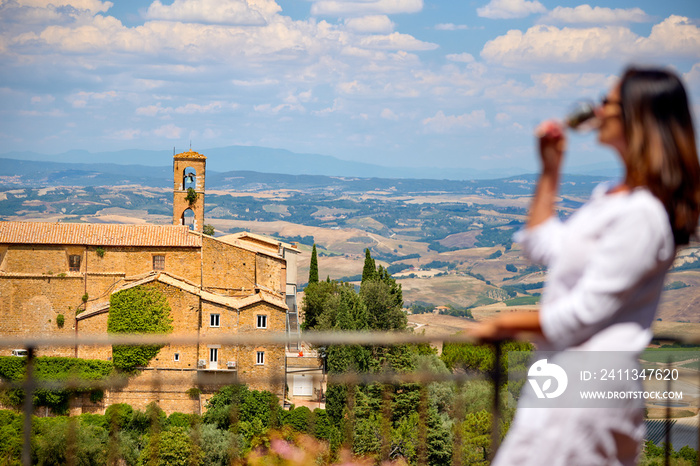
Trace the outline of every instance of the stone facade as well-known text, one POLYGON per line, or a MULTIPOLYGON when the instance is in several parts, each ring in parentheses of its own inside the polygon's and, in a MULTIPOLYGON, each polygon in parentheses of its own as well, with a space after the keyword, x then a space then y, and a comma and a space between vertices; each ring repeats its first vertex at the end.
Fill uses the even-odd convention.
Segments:
MULTIPOLYGON (((288 311, 296 308, 296 248, 256 234, 234 238, 214 238, 202 234, 204 205, 205 156, 191 151, 174 156, 173 170, 174 184, 173 226, 0 222, 0 336, 29 337, 107 335, 110 295, 135 286, 154 287, 164 294, 170 306, 174 336, 189 336, 207 339, 206 343, 166 345, 139 375, 131 378, 126 386, 107 391, 102 402, 92 404, 86 396, 72 401, 71 412, 102 412, 110 403, 125 402, 139 409, 156 400, 165 411, 201 412, 207 400, 222 384, 242 381, 257 389, 269 390, 282 398, 285 387, 285 347, 281 345, 235 345, 217 344, 216 335, 277 333, 287 331, 288 311), (193 209, 195 217, 194 229, 182 224, 183 211, 193 209), (198 200, 191 205, 185 198, 189 186, 196 190, 198 200), (56 321, 63 314, 64 324, 60 327, 56 321)), ((35 354, 111 360, 112 346, 82 345, 77 347, 38 347, 35 354)))

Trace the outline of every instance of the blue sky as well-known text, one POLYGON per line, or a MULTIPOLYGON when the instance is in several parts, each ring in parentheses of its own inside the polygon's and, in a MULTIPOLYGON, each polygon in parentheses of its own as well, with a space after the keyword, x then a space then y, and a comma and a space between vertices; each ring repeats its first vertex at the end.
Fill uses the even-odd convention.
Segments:
MULTIPOLYGON (((576 99, 600 97, 628 63, 671 66, 684 78, 692 98, 694 114, 700 116, 700 2, 696 0, 574 2, 541 0, 174 0, 138 1, 62 0, 0 0, 0 153, 25 150, 53 154, 76 148, 96 152, 130 149, 187 149, 192 140, 192 148, 206 154, 206 148, 240 145, 271 147, 383 165, 450 167, 492 169, 505 166, 535 169, 532 130, 539 120, 563 115, 576 99)), ((598 148, 592 135, 575 135, 570 142, 570 164, 579 165, 613 160, 609 151, 598 148)))

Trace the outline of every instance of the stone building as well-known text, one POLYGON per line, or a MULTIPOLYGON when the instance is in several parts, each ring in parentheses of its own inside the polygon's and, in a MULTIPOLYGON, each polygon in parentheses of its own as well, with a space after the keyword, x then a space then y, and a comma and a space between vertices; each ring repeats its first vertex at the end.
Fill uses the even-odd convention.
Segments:
MULTIPOLYGON (((94 405, 84 399, 73 411, 100 411, 112 403, 125 402, 140 409, 155 399, 165 411, 200 412, 208 398, 220 385, 238 378, 255 389, 266 389, 284 397, 285 349, 284 345, 250 346, 216 344, 212 336, 229 334, 298 331, 298 325, 290 328, 290 320, 296 324, 296 257, 298 252, 294 246, 255 235, 231 235, 219 238, 203 235, 205 157, 192 151, 174 156, 174 225, 79 224, 0 221, 0 336, 98 335, 107 333, 110 295, 138 285, 157 288, 167 297, 173 320, 173 334, 209 337, 206 344, 166 345, 144 370, 125 387, 107 391, 103 401, 94 405), (194 183, 197 199, 192 203, 185 199, 186 183, 194 183), (188 226, 184 212, 194 206, 194 219, 188 226)), ((82 346, 76 347, 39 347, 37 355, 72 356, 90 359, 111 359, 111 347, 82 346)))

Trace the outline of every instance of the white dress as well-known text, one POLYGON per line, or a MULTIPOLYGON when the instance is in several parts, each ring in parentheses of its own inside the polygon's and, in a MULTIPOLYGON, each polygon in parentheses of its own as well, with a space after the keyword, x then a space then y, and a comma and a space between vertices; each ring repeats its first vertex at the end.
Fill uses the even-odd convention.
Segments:
MULTIPOLYGON (((540 319, 546 342, 538 346, 542 349, 557 351, 614 351, 641 352, 650 342, 652 335, 651 327, 662 291, 665 273, 675 257, 675 246, 667 214, 661 202, 645 188, 638 188, 626 193, 608 193, 610 184, 602 184, 595 189, 589 201, 563 223, 553 217, 536 227, 519 232, 516 236, 530 260, 548 266, 548 278, 541 302, 540 319)), ((503 444, 493 464, 499 466, 524 465, 633 465, 644 437, 643 406, 642 401, 630 400, 613 409, 560 408, 556 409, 519 409, 503 444)))

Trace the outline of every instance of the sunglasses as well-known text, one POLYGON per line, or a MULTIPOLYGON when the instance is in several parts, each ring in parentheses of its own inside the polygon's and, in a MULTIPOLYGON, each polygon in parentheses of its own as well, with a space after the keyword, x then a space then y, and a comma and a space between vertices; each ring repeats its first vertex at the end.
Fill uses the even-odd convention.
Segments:
POLYGON ((608 104, 615 105, 621 105, 621 101, 619 100, 614 100, 610 99, 607 95, 604 95, 600 100, 600 106, 603 107, 607 106, 608 104))

